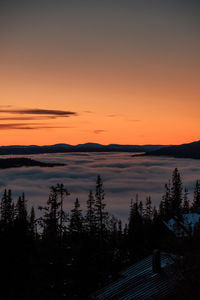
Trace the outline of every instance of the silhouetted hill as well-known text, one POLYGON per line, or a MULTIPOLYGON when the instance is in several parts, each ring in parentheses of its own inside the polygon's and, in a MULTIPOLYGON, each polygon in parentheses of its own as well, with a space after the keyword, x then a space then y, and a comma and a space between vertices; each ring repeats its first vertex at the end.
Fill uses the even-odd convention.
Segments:
POLYGON ((169 146, 158 150, 152 151, 150 151, 144 154, 144 155, 159 156, 168 156, 178 158, 185 158, 200 159, 200 141, 196 141, 196 142, 189 143, 176 146, 169 146))
POLYGON ((0 149, 0 155, 18 155, 33 154, 54 153, 77 152, 143 152, 155 150, 159 149, 167 146, 159 145, 145 145, 141 146, 135 145, 121 145, 117 144, 103 145, 95 143, 86 143, 84 144, 79 144, 75 146, 67 144, 60 144, 41 146, 34 145, 26 146, 1 146, 0 149))
POLYGON ((64 166, 64 164, 48 163, 41 162, 28 158, 8 158, 4 159, 0 159, 0 169, 14 168, 23 167, 31 167, 35 166, 44 167, 64 166))

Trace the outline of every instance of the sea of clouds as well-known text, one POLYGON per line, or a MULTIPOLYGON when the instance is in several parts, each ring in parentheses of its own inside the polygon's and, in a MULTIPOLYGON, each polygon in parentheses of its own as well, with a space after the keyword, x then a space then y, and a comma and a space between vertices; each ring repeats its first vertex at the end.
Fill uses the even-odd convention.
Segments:
POLYGON ((76 197, 79 198, 81 205, 84 211, 89 191, 91 190, 95 191, 95 184, 97 175, 101 175, 103 181, 105 193, 105 200, 107 204, 107 209, 113 214, 125 220, 128 216, 130 204, 130 200, 135 198, 135 194, 139 193, 139 200, 145 201, 146 197, 151 195, 153 204, 158 205, 164 191, 164 184, 168 182, 175 167, 177 166, 182 176, 184 185, 188 188, 190 193, 189 197, 192 200, 195 181, 200 178, 200 160, 184 159, 179 159, 163 157, 132 157, 130 153, 61 153, 57 154, 29 155, 33 159, 46 162, 66 163, 64 167, 43 168, 37 167, 28 167, 8 169, 0 171, 0 188, 1 194, 6 187, 12 189, 15 200, 24 191, 30 207, 33 204, 36 210, 39 205, 44 205, 48 198, 49 191, 49 187, 58 183, 63 183, 69 191, 71 195, 66 198, 64 206, 67 211, 71 210, 76 197))

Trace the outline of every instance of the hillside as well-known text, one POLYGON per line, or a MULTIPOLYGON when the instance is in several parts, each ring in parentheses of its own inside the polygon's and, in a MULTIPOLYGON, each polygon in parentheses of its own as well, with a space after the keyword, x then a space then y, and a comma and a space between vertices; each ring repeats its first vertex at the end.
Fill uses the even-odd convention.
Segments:
POLYGON ((32 167, 36 166, 41 167, 49 167, 60 166, 64 166, 64 164, 48 163, 46 163, 38 161, 28 158, 8 158, 4 159, 0 159, 0 169, 14 168, 25 167, 32 167))
POLYGON ((123 145, 117 144, 103 145, 95 143, 86 143, 84 144, 75 145, 63 144, 48 145, 40 146, 35 145, 25 146, 0 146, 0 155, 22 155, 33 154, 56 153, 79 152, 143 152, 155 150, 159 149, 166 146, 160 145, 142 145, 144 146, 136 145, 123 145))
POLYGON ((144 155, 153 156, 168 156, 178 158, 185 158, 200 159, 200 141, 196 141, 196 142, 189 143, 176 146, 170 146, 160 149, 153 151, 146 152, 144 155))

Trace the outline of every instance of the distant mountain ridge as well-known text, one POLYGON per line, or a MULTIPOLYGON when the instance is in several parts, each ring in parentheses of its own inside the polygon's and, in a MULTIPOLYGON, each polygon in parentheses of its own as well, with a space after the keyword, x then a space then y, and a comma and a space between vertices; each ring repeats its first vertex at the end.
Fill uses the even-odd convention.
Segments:
POLYGON ((194 142, 180 145, 164 147, 164 148, 152 151, 149 151, 143 155, 147 156, 168 156, 178 158, 185 158, 200 159, 200 141, 196 141, 194 142))
POLYGON ((137 145, 123 145, 117 144, 103 145, 96 143, 86 143, 84 144, 73 145, 65 144, 46 145, 42 146, 33 145, 25 146, 18 145, 6 146, 0 146, 0 155, 22 155, 35 154, 56 153, 79 152, 144 152, 156 150, 167 146, 165 145, 141 145, 143 146, 137 145))

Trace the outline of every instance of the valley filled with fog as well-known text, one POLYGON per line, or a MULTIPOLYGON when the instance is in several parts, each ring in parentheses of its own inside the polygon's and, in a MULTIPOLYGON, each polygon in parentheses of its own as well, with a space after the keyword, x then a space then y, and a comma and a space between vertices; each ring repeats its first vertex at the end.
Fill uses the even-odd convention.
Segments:
MULTIPOLYGON (((12 189, 15 200, 24 191, 28 202, 28 206, 34 205, 35 209, 37 210, 38 205, 44 205, 48 198, 49 191, 49 187, 58 183, 63 183, 71 193, 65 200, 64 206, 67 211, 72 209, 74 201, 78 197, 83 210, 84 210, 90 189, 95 192, 95 184, 97 175, 101 175, 104 186, 106 207, 108 211, 121 218, 126 220, 129 213, 130 201, 135 198, 136 194, 139 193, 139 200, 145 201, 146 197, 151 195, 153 204, 158 205, 164 192, 164 184, 168 182, 175 167, 178 168, 181 174, 184 186, 188 188, 189 192, 189 197, 192 201, 195 181, 200 178, 200 160, 184 159, 180 159, 165 157, 132 157, 130 153, 61 153, 55 154, 30 155, 26 156, 43 162, 54 163, 62 163, 66 164, 65 166, 49 168, 33 167, 25 167, 13 169, 0 170, 0 190, 2 195, 4 188, 12 189)), ((3 159, 9 156, 2 156, 3 159)))

